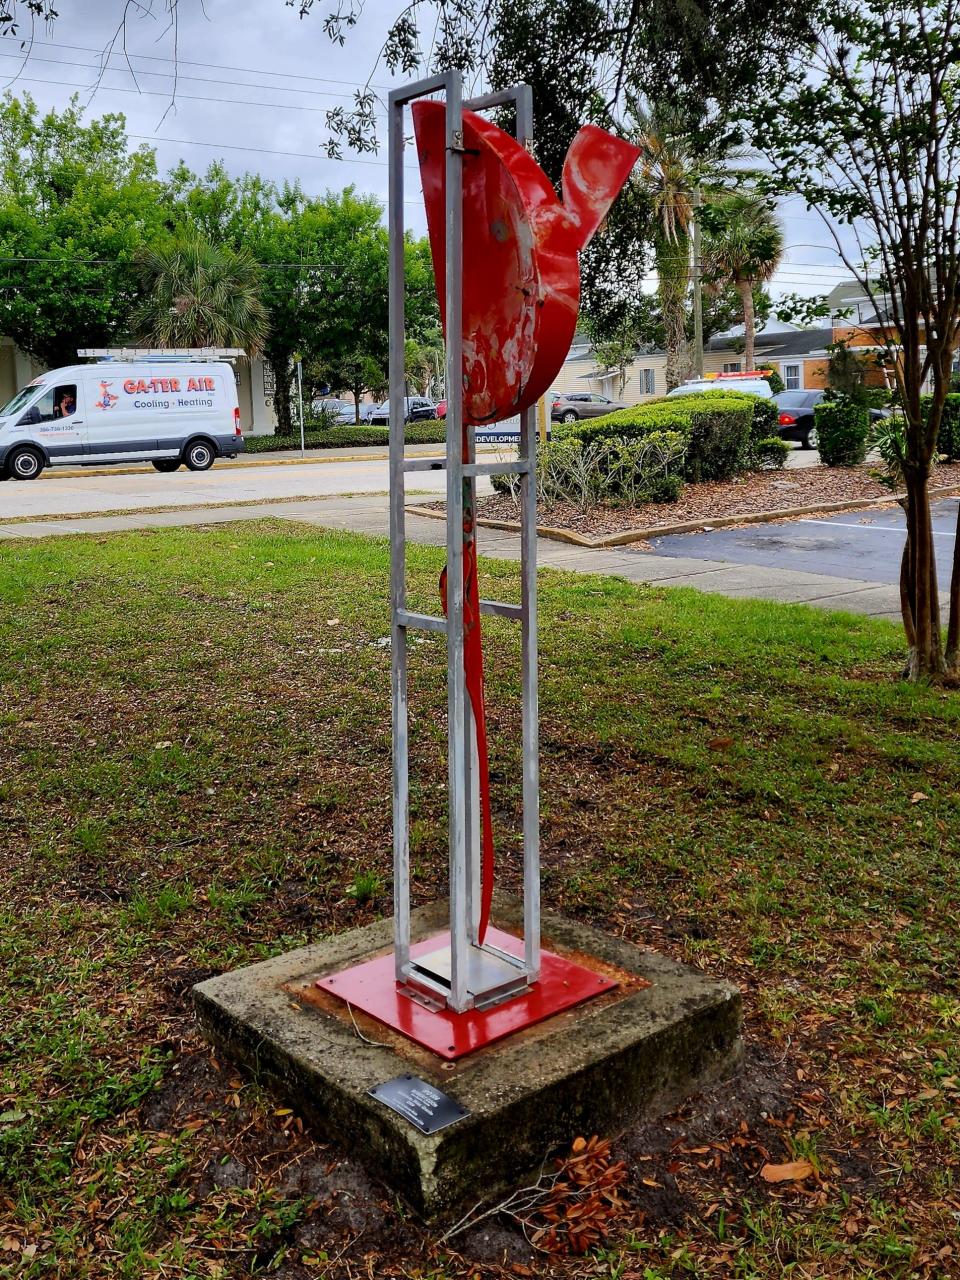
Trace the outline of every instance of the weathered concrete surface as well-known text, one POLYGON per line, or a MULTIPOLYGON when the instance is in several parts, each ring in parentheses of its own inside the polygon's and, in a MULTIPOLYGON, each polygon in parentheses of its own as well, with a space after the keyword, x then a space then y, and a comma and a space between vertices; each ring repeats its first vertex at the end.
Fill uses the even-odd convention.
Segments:
MULTIPOLYGON (((202 983, 193 992, 201 1026, 211 1041, 254 1073, 323 1131, 335 1137, 422 1213, 430 1218, 497 1193, 540 1165, 549 1152, 581 1134, 614 1134, 639 1117, 668 1109, 676 1100, 734 1071, 741 1057, 739 991, 659 955, 558 917, 544 915, 544 945, 603 969, 624 971, 621 988, 457 1062, 445 1063, 369 1018, 324 995, 322 1005, 306 1004, 299 993, 314 990, 315 978, 391 949, 392 921, 387 920, 202 983), (370 1088, 408 1071, 452 1095, 471 1115, 434 1135, 424 1137, 407 1121, 367 1095, 370 1088), (631 985, 630 974, 651 983, 641 989, 631 985)), ((438 902, 413 913, 413 941, 447 926, 447 903, 438 902)), ((519 929, 521 915, 516 901, 498 897, 493 914, 500 927, 519 929)))

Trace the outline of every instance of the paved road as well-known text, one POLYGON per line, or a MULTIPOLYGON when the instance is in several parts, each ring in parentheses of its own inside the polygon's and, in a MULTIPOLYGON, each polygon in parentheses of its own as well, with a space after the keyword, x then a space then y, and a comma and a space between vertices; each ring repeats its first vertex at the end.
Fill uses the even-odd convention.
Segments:
MULTIPOLYGON (((653 539, 655 555, 675 557, 693 557, 744 565, 753 565, 881 584, 896 584, 899 580, 900 561, 905 537, 903 512, 898 506, 889 510, 839 513, 835 516, 811 518, 653 539)), ((958 499, 945 499, 934 504, 933 523, 941 590, 948 590, 957 528, 958 499)))
MULTIPOLYGON (((195 508, 207 504, 281 501, 285 499, 388 491, 388 467, 385 459, 374 460, 306 463, 297 466, 273 465, 244 468, 214 466, 209 472, 195 473, 182 470, 172 474, 159 474, 152 469, 134 474, 58 475, 55 471, 29 483, 10 481, 0 485, 0 518, 51 515, 83 515, 112 510, 133 510, 164 506, 195 508)), ((425 471, 408 476, 408 491, 441 492, 445 489, 445 473, 425 471)), ((478 488, 489 491, 484 481, 478 488)))

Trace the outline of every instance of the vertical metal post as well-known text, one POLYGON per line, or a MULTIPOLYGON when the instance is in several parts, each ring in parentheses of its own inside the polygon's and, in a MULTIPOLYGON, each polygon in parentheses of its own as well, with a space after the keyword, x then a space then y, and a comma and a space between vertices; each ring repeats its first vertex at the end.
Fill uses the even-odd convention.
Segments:
POLYGON ((389 266, 389 390, 390 412, 389 453, 391 555, 390 562, 392 701, 395 972, 400 982, 409 959, 410 939, 408 706, 406 629, 399 617, 406 606, 404 476, 405 381, 404 248, 403 158, 404 154, 404 100, 399 91, 389 94, 389 184, 388 211, 390 231, 389 266))
POLYGON ((445 283, 447 420, 447 621, 450 910, 451 928, 449 1005, 458 1012, 467 1008, 470 1002, 467 981, 469 937, 467 878, 466 788, 466 695, 464 661, 463 506, 462 242, 462 183, 463 137, 461 76, 456 70, 447 73, 445 113, 446 278, 445 283))
POLYGON ((701 188, 698 184, 694 189, 692 197, 692 241, 693 263, 692 269, 694 336, 694 375, 699 378, 704 377, 704 355, 702 289, 700 211, 702 204, 701 188))
MULTIPOLYGON (((538 437, 536 408, 530 408, 521 415, 520 457, 528 464, 521 485, 521 593, 522 665, 523 846, 524 856, 524 959, 529 982, 538 981, 540 968, 540 885, 538 715, 537 541, 536 526, 537 504, 536 463, 538 437)), ((517 138, 521 145, 533 150, 533 114, 532 89, 527 85, 520 85, 517 96, 517 138)))

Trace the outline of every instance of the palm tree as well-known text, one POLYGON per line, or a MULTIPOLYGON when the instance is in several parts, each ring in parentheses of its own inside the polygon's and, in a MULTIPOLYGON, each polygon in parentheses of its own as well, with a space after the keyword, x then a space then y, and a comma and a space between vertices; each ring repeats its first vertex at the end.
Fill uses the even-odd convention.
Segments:
POLYGON ((749 370, 755 366, 755 314, 753 294, 756 287, 769 281, 778 267, 784 251, 783 232, 770 204, 766 199, 751 192, 735 192, 720 196, 704 208, 703 274, 708 287, 719 290, 732 285, 740 296, 743 311, 745 367, 749 370))
POLYGON ((193 233, 161 247, 144 249, 138 261, 144 296, 134 315, 134 324, 141 338, 163 347, 239 347, 253 358, 262 352, 268 329, 267 311, 260 298, 261 277, 259 267, 246 252, 214 244, 193 233))
POLYGON ((655 219, 653 242, 662 320, 666 335, 666 381, 668 390, 679 384, 686 375, 687 347, 685 331, 688 294, 691 276, 690 252, 693 212, 692 194, 696 181, 682 123, 667 110, 655 107, 650 113, 638 112, 639 129, 637 143, 641 148, 640 169, 642 177, 652 197, 655 219))

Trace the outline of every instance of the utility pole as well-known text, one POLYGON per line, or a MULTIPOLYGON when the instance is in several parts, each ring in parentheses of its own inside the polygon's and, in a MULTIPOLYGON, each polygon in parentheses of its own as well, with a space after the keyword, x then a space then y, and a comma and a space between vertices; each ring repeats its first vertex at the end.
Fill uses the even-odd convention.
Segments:
POLYGON ((699 212, 701 207, 701 189, 698 183, 692 194, 692 237, 693 259, 692 275, 693 293, 694 347, 694 375, 698 378, 704 377, 704 351, 703 328, 701 259, 701 242, 699 212))

